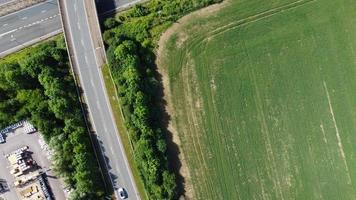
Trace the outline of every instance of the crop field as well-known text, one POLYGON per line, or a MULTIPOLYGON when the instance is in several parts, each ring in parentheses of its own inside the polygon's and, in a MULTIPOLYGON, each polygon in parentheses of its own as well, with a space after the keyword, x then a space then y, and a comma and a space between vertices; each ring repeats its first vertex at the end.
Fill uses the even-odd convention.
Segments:
POLYGON ((179 137, 181 150, 188 167, 187 176, 187 195, 195 199, 222 199, 226 200, 249 199, 356 199, 356 0, 232 0, 198 12, 186 17, 167 34, 159 54, 159 64, 168 78, 168 105, 172 119, 173 126, 179 137))

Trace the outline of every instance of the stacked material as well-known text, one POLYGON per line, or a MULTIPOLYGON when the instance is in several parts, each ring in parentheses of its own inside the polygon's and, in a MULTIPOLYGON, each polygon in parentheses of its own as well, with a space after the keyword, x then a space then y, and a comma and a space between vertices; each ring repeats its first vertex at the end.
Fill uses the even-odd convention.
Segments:
POLYGON ((47 183, 44 177, 43 178, 43 174, 42 174, 37 177, 37 178, 39 182, 43 192, 45 196, 46 200, 51 200, 53 199, 49 191, 49 189, 47 185, 47 183))
POLYGON ((13 124, 1 130, 0 131, 0 143, 4 143, 5 142, 5 138, 6 134, 15 130, 18 128, 23 126, 23 122, 25 121, 20 121, 20 122, 13 124))
POLYGON ((36 131, 36 129, 30 122, 26 120, 21 120, 23 121, 18 122, 7 127, 1 130, 0 131, 0 143, 4 143, 5 142, 5 138, 10 132, 14 132, 17 129, 21 127, 23 127, 23 131, 27 134, 28 134, 32 133, 36 131))
POLYGON ((26 121, 24 121, 23 124, 24 128, 24 132, 27 134, 28 134, 32 133, 36 131, 36 129, 30 122, 26 121))

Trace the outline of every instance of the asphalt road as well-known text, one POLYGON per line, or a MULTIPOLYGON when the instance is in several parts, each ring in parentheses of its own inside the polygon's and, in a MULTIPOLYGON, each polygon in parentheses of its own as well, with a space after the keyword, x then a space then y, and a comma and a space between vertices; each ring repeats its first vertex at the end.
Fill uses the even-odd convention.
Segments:
POLYGON ((57 2, 56 0, 50 0, 46 2, 36 5, 14 13, 1 17, 0 18, 0 57, 10 53, 18 50, 24 47, 32 44, 41 40, 49 37, 61 32, 61 25, 57 2))
MULTIPOLYGON (((0 58, 28 46, 50 37, 61 32, 62 30, 58 8, 57 0, 50 0, 2 17, 0 17, 0 58)), ((97 0, 98 13, 106 13, 111 11, 111 10, 120 8, 136 2, 135 0, 97 0)))
POLYGON ((64 4, 64 9, 62 8, 68 20, 66 27, 69 34, 67 38, 69 42, 70 51, 73 57, 75 69, 76 69, 80 79, 80 84, 83 89, 86 103, 88 107, 91 120, 100 144, 102 142, 101 149, 107 159, 105 163, 107 167, 113 183, 116 195, 118 187, 123 187, 127 190, 130 200, 140 199, 126 158, 120 138, 118 136, 118 131, 113 116, 106 91, 103 80, 102 74, 98 65, 98 59, 91 35, 84 2, 89 0, 63 0, 64 4))

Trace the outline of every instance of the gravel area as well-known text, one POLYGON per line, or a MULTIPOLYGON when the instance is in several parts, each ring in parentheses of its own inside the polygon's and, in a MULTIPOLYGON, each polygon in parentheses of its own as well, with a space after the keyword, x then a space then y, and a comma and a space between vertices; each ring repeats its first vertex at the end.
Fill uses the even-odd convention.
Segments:
POLYGON ((14 133, 10 133, 6 138, 6 142, 0 145, 0 166, 2 166, 2 170, 0 170, 0 179, 5 179, 8 185, 10 190, 0 195, 0 196, 7 200, 15 200, 19 199, 16 193, 14 183, 14 177, 10 173, 10 164, 5 156, 5 155, 10 153, 24 146, 28 146, 29 147, 28 151, 32 152, 32 157, 36 162, 39 167, 41 167, 41 171, 45 171, 47 175, 48 181, 55 198, 59 200, 66 199, 60 179, 58 179, 52 171, 50 167, 50 162, 48 158, 48 153, 44 150, 42 148, 39 142, 40 138, 37 132, 30 134, 25 134, 22 128, 18 128, 14 133))

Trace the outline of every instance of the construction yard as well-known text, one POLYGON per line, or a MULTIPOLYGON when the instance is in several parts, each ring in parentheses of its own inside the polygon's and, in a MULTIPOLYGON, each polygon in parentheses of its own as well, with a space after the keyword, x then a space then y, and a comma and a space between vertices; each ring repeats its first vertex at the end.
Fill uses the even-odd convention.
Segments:
POLYGON ((7 200, 32 200, 36 199, 39 200, 44 199, 48 200, 53 199, 66 199, 63 187, 60 181, 54 174, 50 167, 51 165, 48 158, 51 156, 49 151, 37 132, 26 130, 26 126, 19 126, 17 129, 16 126, 5 133, 2 133, 5 141, 0 146, 0 165, 2 169, 0 172, 0 178, 6 187, 5 191, 1 192, 0 197, 7 200))

